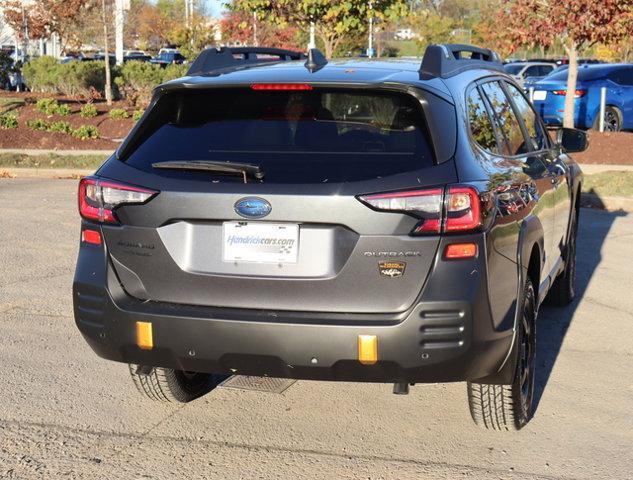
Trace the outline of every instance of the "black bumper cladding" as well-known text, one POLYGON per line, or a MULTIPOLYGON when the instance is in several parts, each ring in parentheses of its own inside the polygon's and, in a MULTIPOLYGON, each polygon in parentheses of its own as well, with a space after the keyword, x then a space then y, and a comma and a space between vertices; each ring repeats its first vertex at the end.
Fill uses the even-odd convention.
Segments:
POLYGON ((138 301, 123 291, 102 249, 82 246, 73 287, 74 310, 77 326, 95 352, 101 357, 115 361, 192 371, 305 379, 380 382, 442 382, 472 380, 495 375, 502 367, 512 345, 512 331, 494 331, 490 317, 484 275, 472 282, 472 270, 485 268, 479 260, 439 263, 435 268, 420 300, 412 309, 397 316, 373 315, 322 315, 299 313, 213 308, 138 301), (371 365, 359 362, 359 335, 376 335, 378 360, 371 365), (137 345, 136 322, 147 322, 152 324, 153 348, 143 350, 137 345), (451 276, 470 275, 470 282, 449 282, 456 286, 449 296, 463 300, 449 300, 441 282, 449 272, 451 276))

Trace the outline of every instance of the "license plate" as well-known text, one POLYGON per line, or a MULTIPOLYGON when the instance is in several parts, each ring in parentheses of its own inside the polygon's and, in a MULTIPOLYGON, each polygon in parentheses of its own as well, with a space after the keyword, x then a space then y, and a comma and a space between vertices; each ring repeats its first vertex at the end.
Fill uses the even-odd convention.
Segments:
POLYGON ((299 226, 295 224, 274 224, 262 222, 223 222, 223 262, 246 262, 291 264, 297 263, 299 247, 299 226))
POLYGON ((547 92, 542 90, 537 90, 533 92, 533 100, 538 101, 542 101, 546 99, 547 92))

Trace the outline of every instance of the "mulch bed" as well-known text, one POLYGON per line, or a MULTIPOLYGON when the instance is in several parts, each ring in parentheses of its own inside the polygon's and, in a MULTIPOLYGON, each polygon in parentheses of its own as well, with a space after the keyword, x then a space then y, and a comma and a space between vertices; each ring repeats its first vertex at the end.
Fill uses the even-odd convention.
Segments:
POLYGON ((576 153, 571 155, 577 162, 583 164, 627 165, 633 165, 633 132, 603 133, 592 131, 588 131, 589 147, 587 151, 580 153, 576 153))
POLYGON ((94 102, 98 112, 97 116, 93 118, 84 118, 79 115, 79 110, 86 102, 80 102, 75 99, 47 94, 4 92, 0 92, 0 97, 23 98, 26 104, 11 111, 18 114, 19 128, 11 129, 0 129, 0 148, 58 149, 67 150, 85 150, 102 149, 111 150, 116 148, 134 125, 132 118, 122 119, 112 119, 108 117, 108 110, 115 108, 126 109, 131 117, 133 110, 126 102, 116 100, 110 108, 104 101, 94 102), (49 122, 60 121, 68 122, 73 129, 83 125, 93 125, 98 127, 101 138, 81 140, 68 134, 39 131, 29 129, 26 125, 26 121, 35 119, 42 119, 49 122), (35 103, 38 98, 54 98, 61 104, 68 104, 71 110, 71 114, 67 116, 54 115, 49 117, 35 109, 35 103))

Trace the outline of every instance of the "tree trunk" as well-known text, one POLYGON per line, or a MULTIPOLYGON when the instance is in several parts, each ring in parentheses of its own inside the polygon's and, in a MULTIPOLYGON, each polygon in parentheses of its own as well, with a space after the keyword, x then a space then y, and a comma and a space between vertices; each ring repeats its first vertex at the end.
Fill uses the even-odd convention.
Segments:
POLYGON ((577 47, 574 41, 570 39, 570 44, 564 47, 569 58, 569 65, 567 83, 567 87, 565 99, 565 104, 563 124, 564 128, 574 128, 574 118, 575 96, 576 88, 577 84, 578 68, 577 47))
POLYGON ((108 41, 108 20, 106 0, 102 0, 102 8, 103 30, 104 35, 105 77, 105 96, 107 105, 112 105, 112 96, 111 73, 109 58, 108 41))
POLYGON ((334 41, 328 38, 323 35, 320 36, 320 37, 324 44, 325 52, 324 51, 325 56, 327 59, 331 59, 333 55, 334 45, 334 41))

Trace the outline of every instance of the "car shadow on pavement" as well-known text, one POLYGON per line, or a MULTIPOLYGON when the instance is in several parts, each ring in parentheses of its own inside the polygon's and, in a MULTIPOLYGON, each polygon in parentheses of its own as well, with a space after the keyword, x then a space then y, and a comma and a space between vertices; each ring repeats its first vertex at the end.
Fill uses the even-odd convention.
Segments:
POLYGON ((536 327, 537 339, 534 402, 534 413, 538 408, 539 404, 562 346, 566 334, 574 317, 577 308, 586 291, 590 281, 602 260, 602 246, 616 219, 629 214, 623 211, 609 212, 583 208, 580 213, 579 226, 577 241, 577 257, 575 298, 571 304, 565 307, 552 307, 545 302, 540 309, 536 327))

